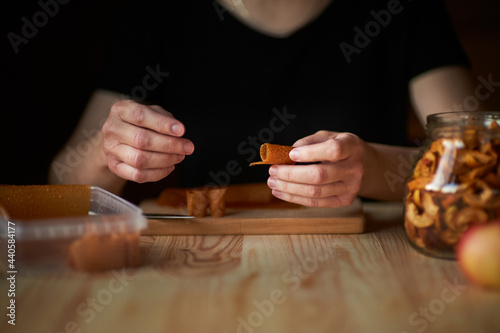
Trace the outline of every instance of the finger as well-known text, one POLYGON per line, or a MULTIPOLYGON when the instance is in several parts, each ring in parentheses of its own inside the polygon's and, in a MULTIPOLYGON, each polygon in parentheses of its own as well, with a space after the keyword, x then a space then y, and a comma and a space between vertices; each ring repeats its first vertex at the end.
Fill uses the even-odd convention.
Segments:
POLYGON ((345 168, 343 162, 339 162, 334 164, 297 165, 274 165, 269 168, 269 174, 279 180, 301 184, 311 184, 316 185, 327 184, 346 179, 351 172, 350 168, 345 168))
POLYGON ((349 189, 345 182, 339 181, 323 185, 303 184, 283 181, 274 177, 270 177, 267 183, 270 188, 277 191, 299 196, 311 198, 326 198, 331 196, 340 195, 346 193, 349 189))
POLYGON ((108 159, 108 166, 111 171, 120 177, 126 180, 130 180, 138 183, 153 182, 158 181, 164 178, 170 174, 175 168, 174 165, 166 168, 150 169, 138 169, 131 166, 117 159, 108 159))
POLYGON ((126 122, 140 127, 150 129, 159 133, 181 137, 185 132, 185 127, 181 122, 177 120, 167 111, 162 109, 162 112, 157 111, 162 108, 158 106, 154 106, 154 108, 139 104, 134 102, 129 101, 121 104, 117 103, 113 104, 112 112, 116 112, 120 119, 126 122))
POLYGON ((163 153, 186 155, 192 154, 194 150, 194 144, 188 139, 170 136, 129 124, 123 124, 118 135, 120 135, 119 139, 120 143, 126 144, 137 149, 163 153))
POLYGON ((175 154, 169 154, 140 150, 124 144, 121 144, 114 147, 113 154, 115 158, 139 170, 146 169, 161 169, 169 167, 179 163, 185 158, 185 155, 175 154))
POLYGON ((325 141, 295 148, 290 153, 290 157, 293 161, 300 162, 316 162, 321 161, 334 162, 346 159, 353 155, 359 148, 357 137, 348 133, 339 133, 335 138, 330 138, 325 141))
POLYGON ((322 142, 327 140, 331 138, 335 138, 336 137, 338 133, 334 132, 326 131, 319 131, 315 133, 298 140, 293 144, 294 147, 298 147, 322 142))
POLYGON ((304 197, 274 190, 271 192, 274 196, 282 200, 310 207, 337 207, 348 206, 352 201, 345 198, 341 196, 332 196, 324 198, 312 198, 304 197))
POLYGON ((157 105, 149 105, 150 108, 160 113, 161 114, 168 116, 175 119, 174 115, 168 111, 162 108, 161 106, 157 105))

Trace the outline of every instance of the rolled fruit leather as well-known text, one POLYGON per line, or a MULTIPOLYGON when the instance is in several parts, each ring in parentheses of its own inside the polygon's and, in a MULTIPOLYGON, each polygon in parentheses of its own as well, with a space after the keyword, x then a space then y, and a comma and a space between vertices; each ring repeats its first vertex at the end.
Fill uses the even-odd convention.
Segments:
POLYGON ((208 197, 210 209, 210 215, 213 217, 221 217, 225 216, 226 205, 225 200, 225 195, 228 187, 212 187, 208 189, 208 197))
POLYGON ((226 208, 225 197, 227 187, 205 187, 201 188, 193 188, 186 191, 188 214, 197 217, 206 217, 208 207, 210 207, 210 215, 213 217, 224 217, 226 208))
POLYGON ((207 215, 208 201, 208 194, 206 188, 193 188, 186 191, 187 200, 188 214, 197 217, 203 217, 207 215))
POLYGON ((265 165, 279 164, 283 164, 292 165, 296 163, 290 159, 289 154, 294 147, 292 146, 279 145, 266 143, 260 146, 260 151, 261 161, 251 163, 250 166, 256 165, 260 165, 267 164, 265 165))

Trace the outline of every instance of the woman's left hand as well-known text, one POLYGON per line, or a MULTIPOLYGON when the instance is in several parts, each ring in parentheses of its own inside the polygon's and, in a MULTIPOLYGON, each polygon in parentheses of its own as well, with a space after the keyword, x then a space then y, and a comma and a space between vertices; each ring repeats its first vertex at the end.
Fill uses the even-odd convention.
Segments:
POLYGON ((294 162, 321 162, 317 164, 301 165, 274 165, 270 167, 268 185, 272 190, 273 195, 283 200, 312 207, 335 207, 351 205, 360 190, 365 172, 368 144, 352 133, 341 133, 326 131, 320 131, 314 134, 299 140, 294 144, 294 148, 289 155, 294 162))

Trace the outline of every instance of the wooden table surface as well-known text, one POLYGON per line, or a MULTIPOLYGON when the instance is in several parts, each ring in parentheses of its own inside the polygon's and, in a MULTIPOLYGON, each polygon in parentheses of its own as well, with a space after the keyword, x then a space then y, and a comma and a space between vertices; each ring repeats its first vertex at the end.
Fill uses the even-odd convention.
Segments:
POLYGON ((274 332, 500 332, 500 292, 485 291, 468 283, 454 261, 430 258, 422 255, 409 246, 402 227, 402 205, 369 203, 364 205, 367 218, 367 232, 355 235, 188 236, 141 236, 141 250, 146 265, 138 269, 91 275, 72 272, 55 273, 26 277, 19 274, 16 281, 16 327, 7 323, 7 278, 2 276, 0 304, 2 311, 0 332, 218 332, 274 332))

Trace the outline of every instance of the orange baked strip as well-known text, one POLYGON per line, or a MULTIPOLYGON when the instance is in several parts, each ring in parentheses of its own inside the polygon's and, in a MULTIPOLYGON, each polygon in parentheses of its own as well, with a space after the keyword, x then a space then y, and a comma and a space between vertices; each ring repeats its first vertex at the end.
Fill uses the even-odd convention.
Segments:
POLYGON ((88 215, 90 203, 90 197, 91 189, 89 185, 0 185, 0 203, 5 209, 11 218, 26 220, 88 215))
POLYGON ((78 271, 85 272, 98 272, 115 269, 120 269, 126 267, 136 267, 140 265, 139 232, 130 233, 124 232, 120 233, 102 234, 97 234, 89 232, 82 237, 74 241, 69 248, 67 262, 68 266, 78 271))
POLYGON ((296 163, 289 158, 290 151, 295 147, 289 146, 279 145, 266 143, 260 146, 260 154, 262 161, 256 162, 251 163, 250 166, 268 164, 266 165, 277 164, 286 164, 291 165, 296 163))
MULTIPOLYGON (((208 188, 208 200, 212 216, 221 214, 223 205, 226 208, 250 209, 253 208, 297 208, 301 206, 280 200, 272 195, 272 190, 268 187, 266 183, 248 183, 244 184, 234 184, 227 186, 227 190, 224 192, 225 186, 221 190, 217 192, 218 187, 208 188), (224 193, 224 196, 220 195, 224 193), (223 202, 221 199, 223 196, 223 202)), ((191 189, 181 188, 165 188, 157 199, 156 204, 160 206, 167 206, 177 208, 185 208, 187 205, 187 192, 191 189)), ((206 210, 206 203, 201 208, 206 210)))

